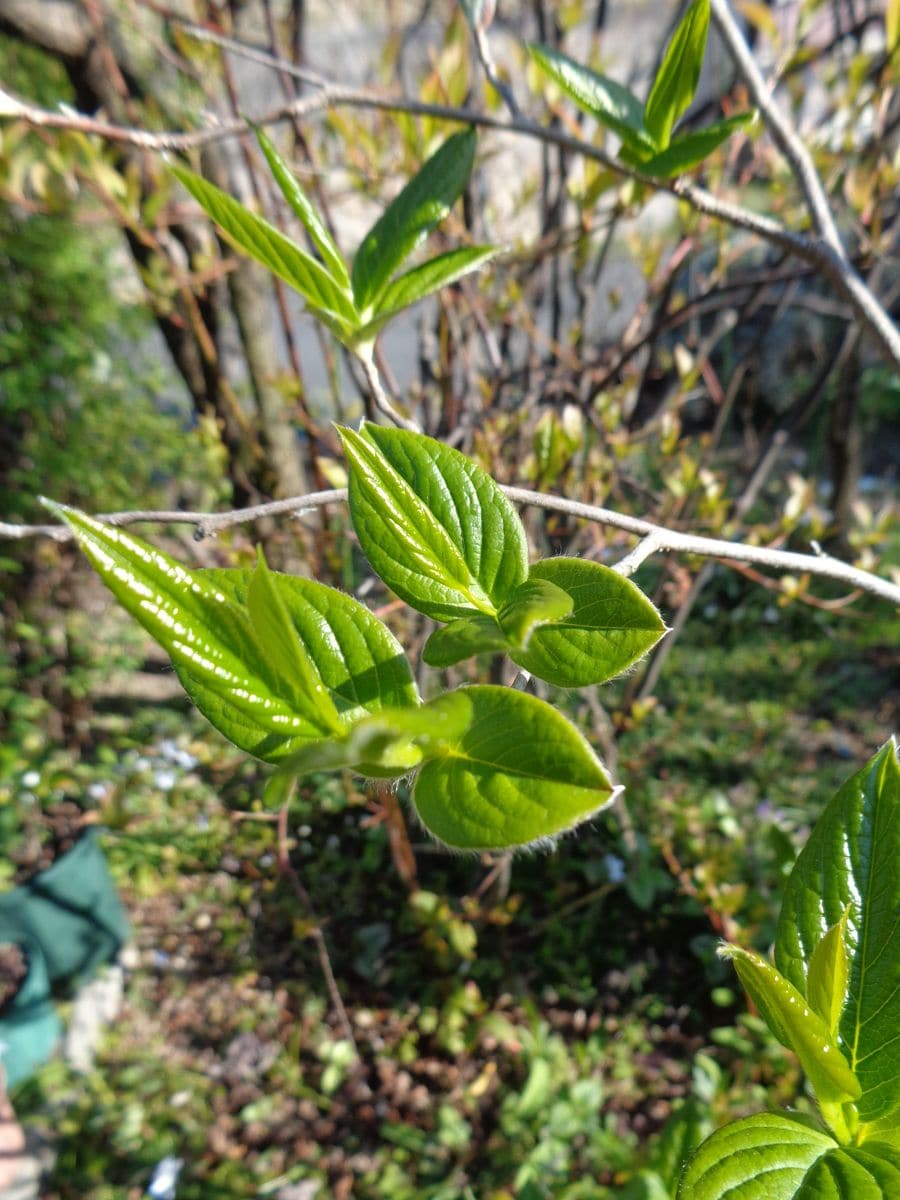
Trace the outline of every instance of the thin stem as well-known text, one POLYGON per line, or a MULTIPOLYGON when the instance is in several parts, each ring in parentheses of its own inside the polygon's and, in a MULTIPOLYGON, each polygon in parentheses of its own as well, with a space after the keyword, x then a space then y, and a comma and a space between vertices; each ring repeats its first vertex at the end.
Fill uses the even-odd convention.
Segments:
POLYGON ((414 432, 422 432, 417 422, 399 412, 388 397, 383 385, 380 374, 371 354, 366 355, 358 354, 358 358, 362 366, 376 408, 398 426, 404 429, 414 432))
MULTIPOLYGON (((671 530, 646 520, 609 509, 527 489, 503 486, 502 490, 517 504, 566 513, 572 516, 641 536, 656 535, 659 550, 759 565, 778 571, 806 573, 843 582, 895 605, 900 605, 900 585, 827 555, 790 552, 671 530)), ((174 510, 164 511, 147 510, 100 514, 99 518, 117 527, 142 522, 195 525, 198 540, 219 530, 277 515, 298 515, 324 505, 347 501, 347 489, 333 489, 216 514, 174 510)), ((0 538, 17 539, 43 535, 63 543, 73 536, 67 527, 56 525, 27 525, 0 522, 0 538)))

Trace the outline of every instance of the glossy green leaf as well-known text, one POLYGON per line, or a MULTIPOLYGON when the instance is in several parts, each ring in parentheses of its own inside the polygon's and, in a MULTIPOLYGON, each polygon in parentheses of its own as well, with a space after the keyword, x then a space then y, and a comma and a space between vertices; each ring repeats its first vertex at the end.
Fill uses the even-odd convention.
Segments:
MULTIPOLYGON (((48 504, 73 530, 83 550, 119 602, 169 654, 185 690, 207 719, 237 746, 264 760, 275 761, 311 740, 324 738, 334 729, 334 708, 345 725, 382 708, 418 704, 417 692, 401 648, 388 629, 355 600, 315 582, 268 572, 268 585, 277 590, 301 643, 296 653, 308 652, 327 691, 319 708, 312 705, 275 669, 271 653, 261 645, 249 611, 248 595, 254 573, 248 570, 190 570, 149 544, 72 509, 48 504)), ((255 603, 257 620, 266 619, 266 598, 255 603)))
POLYGON ((452 692, 426 704, 399 709, 383 709, 376 714, 361 719, 342 736, 305 745, 278 765, 282 774, 296 776, 319 771, 347 768, 376 777, 396 778, 406 774, 424 759, 444 752, 448 739, 462 737, 471 718, 471 705, 457 692, 452 692))
MULTIPOLYGON (((383 623, 353 598, 317 582, 273 572, 271 577, 295 630, 313 661, 345 728, 383 709, 419 705, 418 695, 407 660, 399 643, 383 623)), ((180 679, 189 695, 212 723, 238 746, 266 761, 278 763, 307 744, 308 739, 270 735, 265 727, 251 722, 222 695, 176 664, 180 679)), ((215 569, 196 572, 203 581, 207 580, 236 605, 245 609, 253 572, 241 569, 215 569)))
POLYGON ((642 104, 626 87, 607 77, 600 75, 556 50, 540 44, 527 44, 528 52, 538 66, 584 111, 615 132, 640 158, 653 152, 654 146, 644 127, 644 112, 642 104))
POLYGON ((527 576, 527 549, 524 530, 514 508, 491 477, 461 453, 422 435, 365 423, 358 434, 346 428, 340 431, 349 465, 349 494, 351 518, 362 549, 375 571, 394 592, 417 610, 442 621, 478 612, 493 616, 511 593, 527 576))
POLYGON ((295 628, 282 595, 260 547, 258 551, 258 566, 251 577, 247 592, 247 607, 254 635, 267 665, 278 679, 280 696, 289 700, 297 713, 333 732, 342 729, 342 721, 315 665, 295 628))
POLYGON ((338 286, 350 292, 350 276, 340 251, 320 215, 304 192, 289 166, 279 154, 274 145, 263 129, 256 129, 256 136, 274 177, 286 201, 303 224, 320 253, 325 265, 338 286))
POLYGON ((660 178, 671 178, 695 168, 705 161, 729 137, 736 131, 753 123, 756 117, 755 110, 734 115, 711 124, 701 129, 676 136, 666 149, 642 161, 638 165, 643 173, 660 178))
POLYGON ((779 969, 801 991, 805 990, 808 967, 815 947, 849 907, 845 939, 849 963, 847 998, 839 1024, 839 1041, 863 1088, 857 1107, 862 1121, 876 1120, 900 1108, 900 950, 900 870, 900 767, 894 742, 889 742, 841 788, 819 819, 788 880, 776 934, 775 955, 779 969))
POLYGON ((817 944, 811 956, 807 980, 806 995, 811 1007, 824 1021, 832 1037, 837 1036, 840 1017, 846 1000, 848 977, 848 962, 845 943, 847 921, 849 914, 849 905, 839 922, 830 928, 817 944))
POLYGON ((644 108, 644 122, 651 139, 660 151, 669 147, 673 125, 689 106, 696 92, 706 47, 710 15, 709 0, 694 0, 675 32, 667 48, 644 108))
POLYGON ((427 640, 421 656, 428 665, 439 668, 446 668, 466 659, 483 653, 506 653, 507 641, 495 618, 480 614, 456 619, 434 631, 427 640))
POLYGON ((340 337, 348 337, 359 324, 359 316, 353 303, 323 265, 269 223, 223 191, 199 176, 183 168, 174 166, 170 169, 236 247, 245 252, 302 294, 320 318, 340 337))
POLYGON ((862 1148, 847 1146, 830 1150, 813 1164, 795 1194, 795 1200, 896 1200, 900 1195, 900 1157, 888 1147, 881 1147, 878 1153, 874 1147, 866 1146, 862 1148))
POLYGON ((480 245, 455 249, 430 259, 400 276, 388 285, 378 301, 376 317, 360 330, 360 337, 368 336, 373 329, 376 333, 385 323, 397 313, 472 272, 491 259, 498 251, 498 246, 480 245))
POLYGON ((547 579, 531 576, 514 590, 498 614, 498 622, 512 647, 524 651, 528 647, 532 634, 538 627, 568 616, 573 611, 574 603, 571 595, 547 579))
POLYGON ((860 1138, 867 1147, 870 1142, 887 1144, 896 1151, 900 1151, 900 1125, 895 1112, 889 1112, 886 1116, 865 1124, 860 1130, 860 1138))
POLYGON ((834 1138, 786 1114, 764 1113, 731 1123, 713 1133, 700 1147, 690 1161, 681 1178, 677 1194, 678 1200, 772 1200, 794 1200, 811 1167, 836 1146, 834 1138))
MULTIPOLYGON (((188 672, 215 702, 211 707, 194 700, 217 728, 216 707, 220 702, 233 713, 236 726, 254 729, 257 739, 274 745, 322 736, 328 724, 297 713, 292 702, 280 696, 280 683, 257 644, 246 609, 235 605, 215 580, 184 567, 162 551, 124 532, 62 505, 47 505, 71 526, 83 551, 118 601, 168 653, 180 675, 188 672)), ((244 742, 232 737, 243 748, 244 742)))
POLYGON ((823 1104, 839 1105, 860 1095, 860 1086, 840 1048, 831 1035, 824 1021, 811 1009, 801 993, 773 967, 758 955, 733 945, 720 947, 720 955, 731 960, 743 985, 776 1038, 795 1052, 819 1099, 823 1104))
POLYGON ((471 129, 453 135, 433 154, 388 207, 364 239, 354 259, 351 275, 355 302, 361 312, 367 313, 376 305, 400 265, 448 213, 467 183, 474 161, 477 134, 471 129))
POLYGON ((601 762, 578 730, 551 706, 526 693, 503 687, 481 686, 460 689, 453 695, 463 697, 471 707, 465 735, 449 740, 445 753, 426 761, 416 776, 412 800, 423 825, 446 845, 467 850, 499 849, 540 843, 564 832, 597 813, 612 797, 612 786, 601 762))
POLYGON ((536 629, 526 650, 510 652, 514 661, 538 677, 562 687, 582 687, 605 681, 624 671, 649 651, 663 635, 666 628, 658 612, 648 598, 628 579, 606 567, 586 560, 560 557, 538 561, 531 568, 529 579, 548 581, 570 595, 574 605, 570 614, 556 623, 536 629))

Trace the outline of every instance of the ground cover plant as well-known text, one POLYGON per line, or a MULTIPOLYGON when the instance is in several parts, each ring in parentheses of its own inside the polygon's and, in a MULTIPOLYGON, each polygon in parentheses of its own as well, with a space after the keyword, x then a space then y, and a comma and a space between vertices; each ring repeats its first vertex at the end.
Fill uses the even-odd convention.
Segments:
MULTIPOLYGON (((265 133, 257 140, 280 193, 309 238, 312 254, 249 207, 182 166, 172 172, 234 245, 302 294, 312 315, 361 368, 368 421, 335 426, 347 463, 305 403, 298 408, 317 480, 347 482, 351 527, 368 568, 328 522, 343 489, 290 497, 288 456, 265 453, 281 441, 263 375, 252 376, 264 433, 246 458, 228 428, 242 412, 226 386, 220 427, 237 497, 280 485, 290 499, 249 512, 261 518, 313 508, 324 516, 312 558, 352 588, 362 570, 386 602, 378 612, 316 579, 273 571, 261 547, 254 562, 193 568, 115 524, 51 502, 116 597, 165 650, 196 707, 239 748, 275 767, 266 779, 236 760, 233 778, 267 848, 218 875, 254 878, 271 865, 293 892, 288 930, 310 936, 336 1025, 330 1030, 314 997, 291 989, 283 950, 265 954, 280 983, 228 980, 247 1001, 244 1019, 213 1023, 220 1046, 200 1045, 200 1084, 182 1087, 164 1071, 114 1131, 123 1186, 145 1178, 155 1156, 190 1149, 207 1160, 186 1169, 186 1189, 218 1186, 239 1195, 333 1186, 335 1194, 593 1196, 621 1187, 631 1195, 717 1196, 735 1188, 778 1196, 889 1195, 897 1180, 896 1089, 885 1083, 896 992, 891 863, 896 861, 896 756, 889 742, 837 796, 790 875, 775 940, 777 970, 750 949, 727 950, 760 1015, 718 1026, 710 1010, 690 1030, 673 981, 715 988, 721 1009, 736 1002, 709 930, 735 941, 746 918, 764 947, 795 848, 780 816, 768 821, 765 847, 707 851, 695 872, 683 864, 711 834, 734 843, 756 793, 774 786, 759 761, 751 783, 714 743, 701 753, 723 789, 679 813, 677 790, 664 785, 666 828, 655 836, 652 803, 622 807, 617 757, 633 732, 653 748, 654 684, 670 646, 659 610, 679 581, 649 572, 656 604, 629 577, 665 549, 789 572, 781 596, 827 607, 808 587, 820 575, 896 603, 896 583, 829 555, 785 552, 779 541, 793 530, 819 534, 817 512, 803 479, 791 480, 791 497, 743 542, 734 533, 755 506, 790 430, 811 411, 808 397, 793 402, 733 504, 710 466, 710 442, 693 458, 680 440, 687 406, 651 425, 661 447, 652 454, 625 429, 635 412, 604 392, 518 430, 501 409, 479 431, 444 404, 441 432, 468 442, 468 455, 421 432, 414 403, 390 384, 384 341, 403 312, 497 258, 497 245, 473 239, 410 268, 405 260, 469 192, 477 142, 473 127, 447 137, 433 129, 427 157, 346 261, 328 222, 265 133), (489 942, 517 919, 509 891, 511 849, 547 849, 578 824, 614 830, 622 820, 620 851, 583 864, 589 904, 653 914, 651 947, 617 944, 599 997, 591 957, 567 928, 570 903, 533 904, 532 912, 558 943, 544 945, 538 975, 570 944, 574 955, 559 977, 573 1011, 569 1039, 496 989, 518 955, 492 956, 489 942), (382 1022, 342 998, 322 921, 292 854, 288 826, 300 807, 311 823, 362 801, 354 775, 373 780, 372 820, 384 835, 366 846, 372 868, 388 854, 397 877, 382 887, 386 912, 395 886, 408 893, 397 931, 433 961, 439 982, 417 995, 415 959, 391 962, 395 930, 362 903, 341 952, 382 1003, 415 995, 412 1022, 382 1022), (669 518, 702 517, 713 537, 497 483, 499 448, 507 435, 532 437, 527 479, 590 478, 595 464, 640 492, 659 485, 674 498, 669 518), (454 849, 483 855, 487 876, 456 905, 446 883, 472 867, 421 865, 403 820, 397 789, 431 837, 454 849), (724 1047, 749 1058, 738 1121, 702 1140, 740 1093, 702 1044, 711 1024, 724 1047), (558 525, 581 517, 641 536, 625 557, 583 540, 558 525), (799 1097, 800 1116, 748 1117, 754 1104, 797 1105, 797 1072, 771 1037, 795 1053, 816 1097, 799 1097), (666 1022, 646 1040, 601 1012, 618 1007, 630 991, 635 1013, 666 1022), (660 642, 649 669, 620 681, 611 701, 588 693, 589 721, 576 693, 631 670, 660 642), (637 1079, 607 1099, 599 1075, 631 1072, 645 1054, 648 1093, 637 1079), (669 921, 685 932, 699 966, 681 968, 664 932, 669 921), (665 1086, 666 1039, 697 1061, 691 1081, 676 1068, 665 1086), (226 1159, 263 1145, 246 1172, 209 1164, 212 1141, 226 1159), (555 508, 559 524, 519 517, 514 502, 555 508), (159 1133, 172 1092, 192 1119, 159 1133), (642 1008, 638 998, 655 970, 672 977, 642 1008), (630 1141, 619 1121, 628 1102, 639 1107, 630 1141), (427 1078, 443 1078, 446 1100, 432 1107, 427 1078), (639 1149, 632 1134, 662 1127, 657 1137, 639 1149), (463 1056, 455 1076, 444 1060, 463 1056)), ((810 159, 767 96, 723 3, 695 0, 676 24, 642 105, 634 93, 549 45, 532 41, 527 52, 538 69, 622 141, 617 160, 584 139, 566 142, 593 165, 632 177, 619 203, 639 206, 657 185, 798 255, 834 283, 853 315, 852 334, 823 376, 854 362, 863 329, 896 362, 896 333, 874 290, 855 275, 810 159), (725 203, 681 179, 752 122, 748 108, 686 131, 679 125, 696 94, 711 12, 797 179, 817 236, 811 238, 725 203)), ((834 544, 863 551, 881 542, 888 525, 870 509, 849 521, 850 468, 835 473, 834 544)), ((159 966, 226 963, 248 955, 246 922, 222 914, 215 946, 160 951, 159 966)), ((155 839, 123 840, 119 855, 148 882, 180 857, 164 810, 155 839)), ((510 111, 509 125, 542 139, 495 70, 485 38, 489 7, 463 5, 485 74, 510 111)), ((232 856, 202 811, 182 848, 223 866, 232 856)), ((670 356, 683 386, 716 376, 710 357, 670 356)), ((63 1146, 62 1176, 93 1182, 77 1141, 63 1146)), ((676 605, 675 634, 713 570, 704 567, 676 605)), ((175 290, 191 319, 160 324, 170 341, 199 317, 180 283, 175 290)), ((583 215, 610 186, 610 175, 594 174, 581 198, 583 215)), ((102 1096, 93 1095, 74 1116, 108 1128, 102 1096)), ((188 515, 201 536, 247 517, 188 515)), ((711 384, 719 438, 735 402, 711 384)), ((102 805, 126 832, 128 808, 118 787, 102 805)), ((479 113, 443 106, 419 113, 479 125, 479 113)), ((53 1067, 30 1093, 34 1104, 66 1081, 53 1067)), ((650 794, 658 786, 637 748, 631 769, 650 794)), ((252 888, 220 879, 232 902, 258 902, 252 888)), ((49 118, 15 100, 10 113, 40 125, 49 118)), ((830 430, 835 443, 853 422, 852 403, 830 430)), ((194 755, 161 742, 157 753, 176 764, 194 755)), ((329 848, 332 872, 342 871, 342 833, 329 848)), ((774 717, 760 701, 749 717, 758 730, 774 717)), ((78 114, 76 133, 105 132, 78 114)), ((134 1077, 124 1046, 120 1084, 134 1077)), ((227 991, 204 998, 221 1011, 227 991)), ((661 756, 677 765, 680 745, 661 756)))

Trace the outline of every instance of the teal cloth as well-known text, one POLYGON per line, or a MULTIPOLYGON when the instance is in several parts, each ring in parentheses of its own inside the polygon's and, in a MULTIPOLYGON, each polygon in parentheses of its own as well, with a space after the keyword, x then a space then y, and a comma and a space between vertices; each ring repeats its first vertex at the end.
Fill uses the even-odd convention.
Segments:
POLYGON ((28 882, 0 896, 0 929, 7 922, 29 934, 42 950, 51 984, 63 980, 76 982, 93 974, 97 967, 112 958, 128 938, 128 924, 95 830, 91 829, 81 837, 74 847, 51 866, 28 882))
POLYGON ((28 975, 16 995, 0 1014, 0 1061, 4 1069, 8 1085, 13 1086, 27 1077, 50 1057, 61 1035, 61 1026, 52 1001, 46 963, 39 946, 28 934, 15 928, 13 922, 0 918, 0 940, 14 942, 19 945, 27 956, 28 975))
POLYGON ((128 938, 128 924, 95 830, 89 830, 68 853, 28 882, 0 896, 0 940, 20 945, 28 957, 29 975, 13 1000, 0 1012, 0 1041, 3 1045, 2 1059, 11 1085, 24 1078, 49 1057, 60 1035, 60 1024, 51 1000, 51 983, 77 981, 90 977, 102 963, 110 961, 128 938))

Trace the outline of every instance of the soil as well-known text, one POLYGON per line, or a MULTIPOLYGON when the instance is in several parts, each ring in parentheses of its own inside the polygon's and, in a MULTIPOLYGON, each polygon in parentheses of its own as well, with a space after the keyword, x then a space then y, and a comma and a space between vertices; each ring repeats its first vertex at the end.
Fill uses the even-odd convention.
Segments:
POLYGON ((0 1013, 18 992, 27 975, 27 959, 21 948, 13 943, 0 943, 0 1013))
POLYGON ((75 802, 65 800, 48 806, 42 811, 40 827, 41 834, 28 837, 21 846, 16 847, 10 854, 10 858, 16 869, 12 882, 14 886, 25 883, 36 875, 50 867, 56 860, 72 849, 85 830, 85 813, 75 802))

